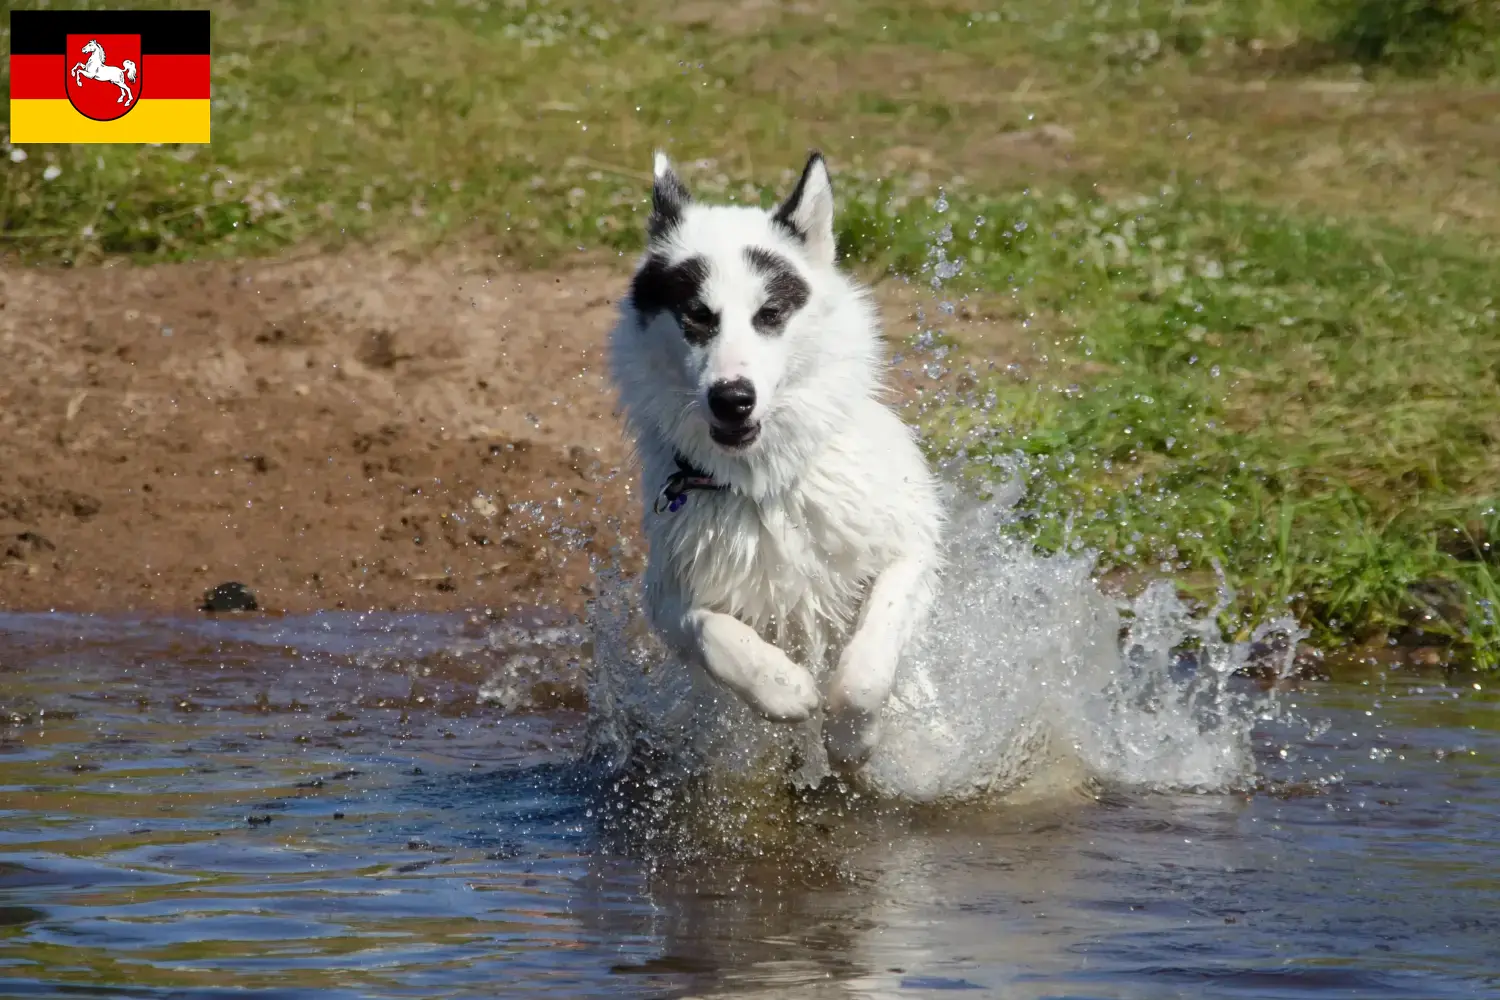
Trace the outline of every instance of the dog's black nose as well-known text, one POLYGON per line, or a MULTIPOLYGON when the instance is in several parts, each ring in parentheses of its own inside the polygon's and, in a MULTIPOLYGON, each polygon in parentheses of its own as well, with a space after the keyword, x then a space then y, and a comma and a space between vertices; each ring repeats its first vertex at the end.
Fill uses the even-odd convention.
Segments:
POLYGON ((715 418, 726 424, 735 424, 742 423, 748 419, 754 408, 756 400, 754 385, 744 377, 732 380, 720 381, 711 386, 707 395, 709 407, 715 418))

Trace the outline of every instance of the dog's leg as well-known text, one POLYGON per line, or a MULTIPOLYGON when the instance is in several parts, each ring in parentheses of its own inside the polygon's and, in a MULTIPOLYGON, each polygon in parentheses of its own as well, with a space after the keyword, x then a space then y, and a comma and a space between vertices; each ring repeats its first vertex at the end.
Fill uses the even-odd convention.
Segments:
POLYGON ((703 666, 710 675, 740 696, 758 714, 772 722, 797 722, 807 719, 818 707, 820 700, 816 682, 806 669, 790 660, 780 649, 762 639, 752 628, 729 615, 699 609, 689 612, 686 623, 694 636, 703 666))
POLYGON ((823 730, 825 746, 833 763, 852 767, 864 761, 878 744, 881 713, 893 687, 899 657, 927 614, 933 595, 933 567, 926 559, 908 558, 893 563, 877 577, 868 594, 857 627, 843 651, 829 686, 827 708, 823 730))
POLYGON ((686 608, 678 598, 649 600, 653 621, 669 642, 687 655, 691 662, 743 699, 758 714, 772 722, 797 722, 809 718, 820 702, 816 682, 806 669, 791 661, 780 649, 762 639, 752 628, 730 615, 701 609, 686 608))

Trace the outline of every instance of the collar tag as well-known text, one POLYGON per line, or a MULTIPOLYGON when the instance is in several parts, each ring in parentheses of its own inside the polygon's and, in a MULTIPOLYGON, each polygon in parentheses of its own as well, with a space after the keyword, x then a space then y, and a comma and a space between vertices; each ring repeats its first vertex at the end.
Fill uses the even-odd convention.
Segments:
POLYGON ((696 468, 684 457, 678 455, 674 457, 679 470, 668 476, 653 505, 653 511, 658 514, 666 512, 674 513, 680 510, 687 502, 688 493, 693 490, 720 491, 728 489, 727 484, 717 483, 711 475, 696 468))

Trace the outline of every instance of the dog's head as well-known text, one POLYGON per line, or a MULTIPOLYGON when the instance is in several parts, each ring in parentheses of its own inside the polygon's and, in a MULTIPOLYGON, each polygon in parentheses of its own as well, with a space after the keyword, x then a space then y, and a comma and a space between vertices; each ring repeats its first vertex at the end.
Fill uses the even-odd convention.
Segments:
POLYGON ((693 200, 665 154, 656 153, 648 250, 631 284, 631 303, 647 353, 659 367, 652 376, 676 397, 670 420, 674 437, 706 437, 725 454, 741 454, 755 449, 767 418, 818 330, 827 290, 836 286, 832 185, 822 155, 813 152, 792 192, 780 206, 768 212, 757 207, 701 204, 693 200))

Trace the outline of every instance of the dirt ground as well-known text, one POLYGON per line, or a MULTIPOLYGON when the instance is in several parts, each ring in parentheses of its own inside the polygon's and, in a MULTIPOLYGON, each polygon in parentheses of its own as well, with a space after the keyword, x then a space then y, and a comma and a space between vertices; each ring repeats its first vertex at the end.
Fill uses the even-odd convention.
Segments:
MULTIPOLYGON (((0 608, 191 612, 211 587, 233 580, 249 587, 263 609, 503 609, 544 606, 577 613, 592 590, 594 558, 636 567, 641 557, 629 454, 605 379, 603 345, 628 274, 615 264, 548 272, 510 270, 491 257, 433 262, 367 251, 266 261, 78 269, 0 269, 0 608)), ((909 334, 920 293, 895 281, 878 289, 889 328, 909 334)), ((974 320, 987 353, 992 332, 1010 329, 1003 320, 974 320)))

